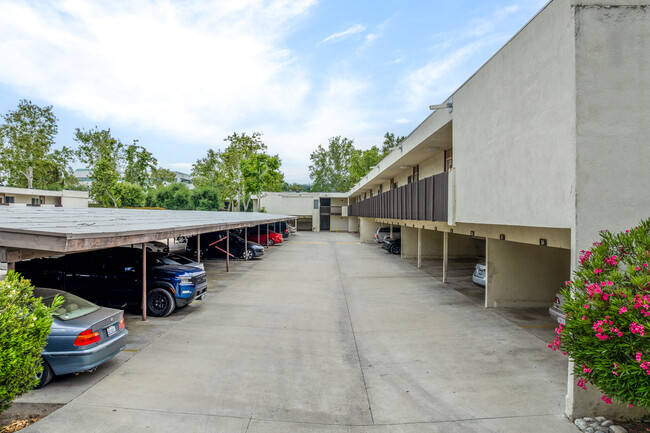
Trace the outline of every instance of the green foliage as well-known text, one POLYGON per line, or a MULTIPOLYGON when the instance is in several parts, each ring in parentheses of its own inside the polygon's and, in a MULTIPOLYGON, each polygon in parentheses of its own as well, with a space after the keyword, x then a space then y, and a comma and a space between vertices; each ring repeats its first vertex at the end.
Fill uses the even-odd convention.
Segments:
POLYGON ((102 130, 96 129, 87 131, 83 131, 77 128, 75 134, 75 140, 80 144, 77 150, 77 155, 80 161, 88 165, 91 169, 90 177, 92 184, 90 191, 90 197, 97 203, 104 207, 119 207, 118 182, 120 177, 118 169, 123 156, 123 144, 111 136, 110 130, 102 130))
POLYGON ((396 136, 392 133, 386 132, 384 136, 384 140, 382 148, 382 157, 386 156, 393 149, 401 144, 405 140, 405 136, 396 136))
POLYGON ((198 188, 211 188, 219 191, 222 198, 227 203, 230 210, 237 209, 249 210, 252 204, 251 197, 261 191, 280 191, 285 178, 280 170, 281 162, 277 155, 271 156, 265 153, 267 146, 261 141, 261 132, 255 132, 251 135, 234 133, 225 139, 230 144, 222 151, 208 150, 206 157, 198 160, 193 166, 194 185, 198 188))
POLYGON ((351 183, 349 174, 350 162, 353 156, 354 150, 353 141, 344 137, 338 136, 329 139, 329 144, 327 150, 320 145, 310 156, 311 164, 309 167, 310 173, 310 177, 313 181, 312 189, 316 191, 331 192, 342 192, 347 191, 355 184, 351 183))
POLYGON ((370 149, 361 151, 362 150, 355 150, 350 161, 349 174, 349 181, 352 187, 375 166, 383 159, 384 155, 381 154, 377 146, 372 146, 370 149))
POLYGON ((143 147, 136 144, 139 141, 135 140, 134 143, 126 147, 124 151, 124 159, 125 163, 124 176, 124 181, 146 188, 152 183, 152 175, 157 169, 157 159, 143 147))
POLYGON ((51 307, 46 307, 39 298, 34 298, 30 281, 23 278, 18 274, 10 270, 7 274, 5 280, 0 282, 0 349, 0 406, 0 412, 5 411, 16 397, 34 388, 38 382, 36 375, 42 370, 41 361, 41 353, 44 347, 52 325, 52 319, 51 312, 60 305, 60 300, 56 299, 51 307))
POLYGON ((147 194, 146 201, 146 205, 150 207, 160 207, 172 210, 196 210, 215 211, 223 208, 223 201, 218 191, 214 188, 206 187, 197 188, 190 190, 185 184, 179 183, 173 183, 166 186, 155 189, 150 189, 147 194))
POLYGON ((141 207, 145 206, 146 199, 146 195, 143 188, 139 185, 134 184, 127 182, 121 182, 117 184, 115 192, 117 197, 119 197, 119 206, 124 207, 141 207))
POLYGON ((557 330, 558 335, 549 346, 553 349, 560 349, 575 361, 574 374, 579 377, 578 386, 583 387, 588 382, 603 392, 603 401, 610 403, 615 401, 641 407, 650 408, 650 322, 650 220, 646 220, 634 228, 623 233, 613 234, 607 231, 601 232, 601 241, 594 244, 590 250, 581 252, 581 266, 575 273, 575 279, 569 282, 562 292, 565 297, 563 308, 567 316, 565 326, 560 325, 557 330))
POLYGON ((208 211, 217 211, 223 207, 223 202, 216 189, 207 187, 197 188, 190 191, 190 204, 192 209, 208 211))
POLYGON ((10 111, 3 116, 4 124, 0 126, 0 172, 4 172, 4 177, 10 185, 24 188, 61 189, 75 184, 70 164, 74 158, 71 150, 65 147, 60 150, 50 151, 58 131, 57 120, 53 112, 52 106, 40 107, 27 100, 21 100, 16 110, 10 111))
POLYGON ((282 191, 299 192, 307 192, 311 191, 311 185, 309 184, 301 184, 295 183, 289 184, 285 181, 282 186, 282 191))
POLYGON ((175 174, 171 170, 159 167, 155 167, 151 169, 150 182, 153 186, 157 188, 167 183, 171 183, 175 181, 175 174))
POLYGON ((345 192, 351 188, 387 155, 390 151, 401 143, 406 138, 402 136, 396 136, 392 133, 386 132, 381 150, 376 145, 366 150, 354 149, 353 140, 338 136, 330 138, 328 148, 324 148, 320 145, 310 156, 311 163, 310 168, 310 177, 313 181, 311 191, 336 192, 345 192))

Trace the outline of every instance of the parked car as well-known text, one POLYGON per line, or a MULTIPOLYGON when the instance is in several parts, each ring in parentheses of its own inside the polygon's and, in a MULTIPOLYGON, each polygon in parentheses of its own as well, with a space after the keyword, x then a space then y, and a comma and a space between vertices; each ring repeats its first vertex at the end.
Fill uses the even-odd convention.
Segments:
MULTIPOLYGON (((168 252, 169 248, 166 243, 161 242, 157 241, 151 241, 146 243, 146 250, 149 252, 168 252)), ((136 244, 132 244, 132 247, 136 249, 142 249, 142 243, 138 243, 136 244)))
POLYGON ((481 287, 486 288, 487 270, 487 266, 479 263, 475 267, 472 278, 474 284, 481 287))
POLYGON ((555 296, 553 305, 549 309, 550 316, 554 319, 561 324, 566 324, 566 315, 563 310, 562 305, 565 299, 564 295, 558 292, 555 296))
MULTIPOLYGON (((376 243, 382 244, 387 237, 391 237, 390 227, 381 227, 376 230, 374 235, 374 239, 376 243)), ((392 239, 400 238, 401 234, 400 227, 393 227, 392 234, 392 239)))
POLYGON ((290 234, 289 228, 286 222, 277 222, 270 225, 270 226, 275 233, 281 234, 284 240, 285 239, 289 237, 291 233, 290 234))
POLYGON ((63 304, 53 312, 53 323, 42 354, 43 371, 38 375, 39 382, 36 388, 41 388, 48 384, 55 375, 59 375, 89 371, 93 371, 101 364, 114 356, 124 349, 128 332, 125 327, 123 311, 110 308, 101 307, 75 295, 64 291, 45 288, 34 288, 34 296, 42 298, 45 305, 51 306, 56 295, 63 297, 63 304))
POLYGON ((247 232, 249 241, 258 242, 263 245, 265 244, 270 246, 282 243, 283 239, 282 235, 276 233, 270 229, 267 231, 266 226, 261 226, 260 228, 256 227, 250 228, 247 232))
MULTIPOLYGON (((142 260, 141 251, 137 249, 117 247, 108 249, 66 255, 58 258, 37 259, 16 263, 16 269, 38 286, 54 288, 73 293, 98 304, 111 307, 124 308, 128 306, 140 307, 142 300, 142 260)), ((161 265, 152 261, 147 264, 147 310, 149 315, 156 317, 168 316, 176 307, 184 307, 196 299, 201 299, 207 290, 206 273, 194 267, 175 265, 161 265)))
POLYGON ((177 265, 188 266, 204 270, 204 264, 200 262, 197 262, 187 257, 172 253, 158 252, 152 252, 147 255, 147 262, 153 260, 156 265, 177 265))
POLYGON ((382 244, 382 248, 388 251, 389 253, 394 254, 400 254, 401 252, 401 239, 399 238, 386 238, 382 244))
MULTIPOLYGON (((226 231, 201 234, 201 257, 210 258, 226 258, 226 231)), ((254 242, 246 241, 241 237, 235 234, 231 233, 229 243, 231 258, 239 258, 243 259, 247 257, 249 260, 260 257, 264 254, 264 248, 260 245, 254 242)), ((186 249, 187 253, 192 257, 196 257, 197 241, 197 236, 188 237, 186 249)))

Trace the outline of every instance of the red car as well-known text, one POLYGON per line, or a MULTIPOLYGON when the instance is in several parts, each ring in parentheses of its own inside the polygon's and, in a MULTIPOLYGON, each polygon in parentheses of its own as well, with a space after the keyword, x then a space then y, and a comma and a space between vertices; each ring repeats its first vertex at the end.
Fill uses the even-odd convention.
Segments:
POLYGON ((265 227, 262 227, 258 234, 258 229, 248 229, 248 235, 247 240, 252 242, 256 242, 262 244, 271 245, 283 243, 283 239, 282 235, 271 230, 267 231, 265 227))

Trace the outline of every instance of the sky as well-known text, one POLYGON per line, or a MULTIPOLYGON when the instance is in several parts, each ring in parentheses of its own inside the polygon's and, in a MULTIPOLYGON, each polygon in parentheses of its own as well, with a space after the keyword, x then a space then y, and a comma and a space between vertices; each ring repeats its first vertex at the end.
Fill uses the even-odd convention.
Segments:
POLYGON ((330 137, 343 136, 354 140, 355 147, 363 149, 382 144, 385 132, 408 136, 430 113, 428 105, 442 103, 513 36, 546 4, 548 0, 257 0, 139 0, 120 2, 85 0, 38 1, 0 0, 0 115, 15 109, 22 98, 41 106, 51 105, 59 121, 56 146, 77 147, 72 137, 76 129, 108 129, 126 145, 136 140, 154 154, 161 166, 190 174, 192 164, 207 154, 207 149, 223 149, 229 144, 223 140, 230 134, 261 132, 269 154, 279 155, 286 182, 309 183, 309 155, 320 145, 327 146, 330 137))

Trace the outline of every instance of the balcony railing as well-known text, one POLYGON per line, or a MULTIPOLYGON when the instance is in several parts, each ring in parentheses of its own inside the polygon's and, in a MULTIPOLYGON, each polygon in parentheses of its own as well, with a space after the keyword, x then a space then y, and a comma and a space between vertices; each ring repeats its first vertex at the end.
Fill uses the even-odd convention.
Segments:
POLYGON ((348 209, 349 216, 414 220, 437 221, 447 221, 448 185, 448 171, 377 195, 350 205, 348 209))

